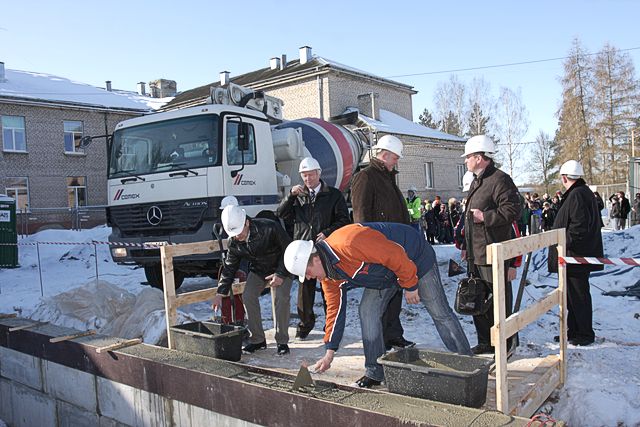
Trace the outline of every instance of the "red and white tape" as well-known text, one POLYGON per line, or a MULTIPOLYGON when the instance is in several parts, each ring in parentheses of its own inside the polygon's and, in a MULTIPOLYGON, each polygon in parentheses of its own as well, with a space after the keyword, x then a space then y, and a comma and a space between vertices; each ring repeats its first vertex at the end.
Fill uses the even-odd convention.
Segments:
POLYGON ((582 264, 605 265, 617 265, 640 266, 640 259, 634 258, 611 258, 589 257, 568 257, 559 257, 558 260, 560 264, 582 264))
POLYGON ((0 246, 25 246, 48 245, 97 245, 95 244, 123 247, 134 247, 157 248, 162 247, 160 246, 176 245, 175 243, 138 243, 116 242, 97 241, 87 242, 59 242, 41 241, 36 242, 29 242, 7 243, 0 243, 0 246))

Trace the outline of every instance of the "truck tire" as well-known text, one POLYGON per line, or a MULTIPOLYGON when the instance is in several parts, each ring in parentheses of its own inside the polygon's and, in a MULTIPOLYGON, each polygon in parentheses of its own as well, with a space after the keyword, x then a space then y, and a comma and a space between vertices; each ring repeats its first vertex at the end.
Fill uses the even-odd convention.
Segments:
MULTIPOLYGON (((151 286, 158 289, 163 290, 163 277, 161 264, 151 264, 144 266, 144 270, 147 281, 149 284, 151 286)), ((174 274, 175 289, 178 289, 182 284, 184 280, 184 274, 175 269, 174 274)))

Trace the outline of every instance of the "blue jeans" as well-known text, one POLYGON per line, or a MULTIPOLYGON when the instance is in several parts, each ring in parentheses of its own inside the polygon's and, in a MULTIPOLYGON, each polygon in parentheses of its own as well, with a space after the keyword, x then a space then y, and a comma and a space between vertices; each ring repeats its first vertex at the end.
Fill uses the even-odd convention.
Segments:
MULTIPOLYGON (((472 354, 467 338, 458 319, 449 305, 442 285, 438 269, 435 265, 429 272, 419 279, 418 288, 420 299, 430 315, 443 342, 449 351, 465 355, 472 354)), ((385 289, 365 289, 359 306, 359 311, 365 359, 365 375, 372 379, 380 381, 384 379, 383 367, 376 360, 385 353, 385 347, 382 332, 382 326, 381 317, 389 301, 397 289, 395 284, 385 289)))

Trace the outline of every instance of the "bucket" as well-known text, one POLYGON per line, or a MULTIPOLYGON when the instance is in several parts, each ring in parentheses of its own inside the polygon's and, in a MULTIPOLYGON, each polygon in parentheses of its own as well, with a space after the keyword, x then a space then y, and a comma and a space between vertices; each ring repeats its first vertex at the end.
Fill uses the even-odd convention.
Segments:
POLYGON ((242 338, 246 327, 209 322, 193 322, 175 326, 170 328, 171 337, 175 349, 191 353, 232 361, 240 361, 242 352, 242 338))

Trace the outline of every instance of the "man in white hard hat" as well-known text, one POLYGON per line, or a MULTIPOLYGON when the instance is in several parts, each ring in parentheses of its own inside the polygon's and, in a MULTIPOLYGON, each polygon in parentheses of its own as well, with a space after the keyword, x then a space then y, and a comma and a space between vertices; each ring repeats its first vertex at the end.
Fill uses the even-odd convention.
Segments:
MULTIPOLYGON (((561 204, 554 221, 554 228, 566 228, 566 251, 568 257, 604 257, 601 229, 601 219, 595 196, 583 179, 584 172, 581 164, 575 160, 570 160, 561 165, 560 172, 562 184, 566 190, 562 198, 561 204)), ((592 304, 589 281, 590 272, 602 270, 603 265, 584 265, 568 264, 566 269, 567 273, 568 339, 571 344, 583 346, 594 342, 595 336, 592 326, 592 304)))
POLYGON ((284 251, 291 240, 279 223, 269 219, 248 217, 244 209, 231 205, 224 209, 221 216, 223 226, 229 237, 228 250, 218 287, 218 294, 214 301, 214 307, 220 307, 222 303, 222 295, 228 295, 236 273, 243 259, 249 262, 249 271, 243 295, 243 301, 248 319, 248 327, 250 334, 249 343, 242 350, 249 354, 267 347, 262 323, 259 296, 267 284, 275 288, 275 337, 278 355, 287 355, 290 351, 288 345, 289 338, 288 329, 290 314, 290 300, 291 278, 284 265, 284 251))
MULTIPOLYGON (((488 282, 492 286, 493 278, 491 264, 487 264, 486 249, 488 245, 512 239, 513 224, 521 214, 521 206, 518 190, 510 176, 496 167, 493 160, 496 150, 493 140, 485 135, 478 135, 471 138, 466 142, 463 156, 468 170, 474 174, 467 198, 465 217, 466 258, 469 265, 468 271, 488 282)), ((493 307, 489 307, 487 313, 472 317, 477 334, 478 344, 472 349, 475 354, 494 353, 494 348, 491 344, 490 329, 494 324, 493 307)), ((516 270, 508 265, 505 269, 505 305, 507 317, 513 312, 511 281, 515 278, 516 270)), ((512 345, 513 337, 509 337, 507 347, 513 349, 512 345)))
POLYGON ((223 198, 220 203, 220 210, 222 210, 228 206, 239 206, 239 204, 238 200, 235 196, 231 195, 228 195, 223 198))
MULTIPOLYGON (((403 195, 396 182, 397 171, 395 167, 402 156, 403 145, 400 139, 392 135, 385 135, 379 139, 378 143, 373 147, 374 155, 371 159, 369 165, 354 176, 351 188, 351 197, 353 212, 353 219, 355 223, 374 222, 392 222, 410 225, 411 221, 403 195)), ((400 348, 411 347, 416 344, 407 340, 403 336, 404 330, 400 321, 400 315, 402 304, 402 293, 399 289, 389 303, 383 317, 383 327, 385 344, 386 348, 396 347, 400 348)))
POLYGON ((315 364, 316 372, 323 372, 330 368, 335 353, 338 349, 344 331, 349 289, 359 287, 364 288, 359 308, 359 312, 365 358, 366 374, 355 383, 358 387, 369 388, 380 384, 384 379, 383 367, 376 361, 385 351, 382 329, 381 315, 389 301, 398 289, 405 294, 406 302, 413 305, 422 302, 429 313, 444 344, 450 351, 466 355, 471 355, 469 343, 459 322, 448 303, 440 278, 435 252, 420 233, 410 226, 402 224, 377 222, 379 223, 352 224, 342 227, 326 239, 316 243, 298 240, 291 243, 285 252, 285 266, 293 274, 303 277, 321 279, 327 302, 327 317, 324 340, 326 351, 324 357, 315 364))
MULTIPOLYGON (((339 190, 326 184, 321 178, 321 167, 317 160, 311 157, 305 157, 299 165, 299 172, 304 184, 293 186, 288 196, 283 199, 277 210, 277 215, 286 222, 294 222, 293 238, 297 240, 305 240, 320 241, 326 239, 333 231, 351 222, 349 212, 343 195, 339 190)), ((297 307, 299 318, 296 334, 296 338, 305 339, 314 327, 316 318, 313 310, 316 291, 316 279, 311 279, 299 282, 297 307)))
POLYGON ((410 216, 411 224, 416 230, 420 231, 420 220, 422 215, 421 208, 422 203, 421 199, 417 195, 417 189, 415 185, 411 185, 407 191, 407 197, 405 198, 406 206, 410 216))

